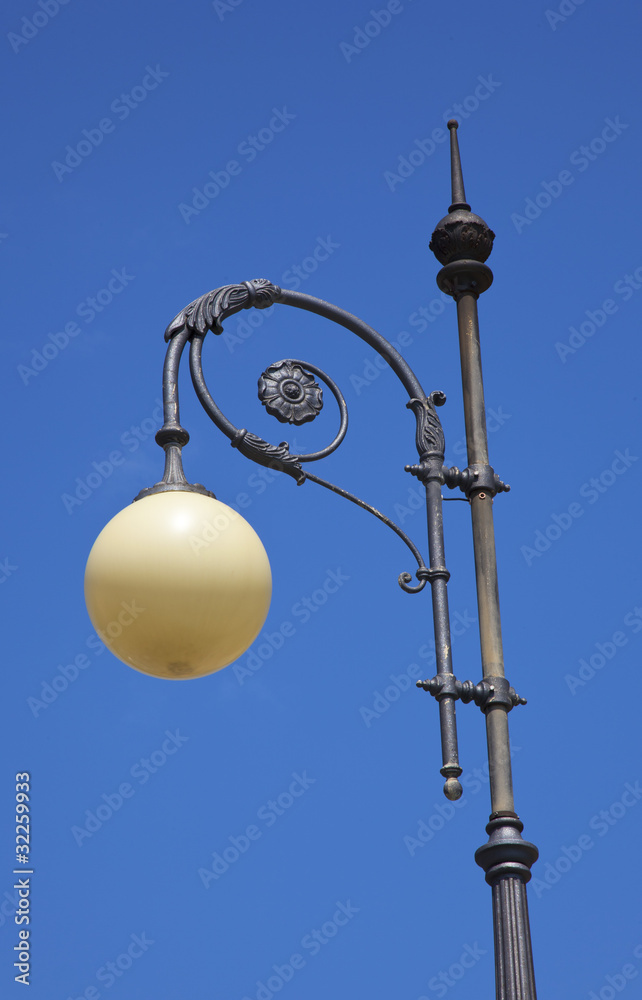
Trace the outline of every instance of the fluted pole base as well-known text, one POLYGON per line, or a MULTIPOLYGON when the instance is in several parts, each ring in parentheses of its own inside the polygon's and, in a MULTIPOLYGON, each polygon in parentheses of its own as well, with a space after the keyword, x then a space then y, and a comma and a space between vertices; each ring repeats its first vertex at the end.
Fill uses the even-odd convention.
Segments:
POLYGON ((523 825, 515 814, 495 814, 487 826, 490 840, 475 853, 475 861, 486 871, 486 880, 492 888, 496 979, 496 1000, 536 1000, 536 994, 526 886, 531 876, 530 867, 538 859, 537 847, 521 838, 523 825))

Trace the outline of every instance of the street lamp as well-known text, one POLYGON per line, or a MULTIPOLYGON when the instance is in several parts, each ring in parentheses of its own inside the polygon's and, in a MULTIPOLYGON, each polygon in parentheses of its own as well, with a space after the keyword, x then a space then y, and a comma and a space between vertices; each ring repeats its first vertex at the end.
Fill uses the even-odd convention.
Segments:
POLYGON ((299 484, 311 479, 374 514, 396 532, 417 559, 416 584, 409 573, 400 574, 399 585, 408 593, 419 593, 429 581, 431 587, 437 673, 434 677, 417 683, 439 703, 444 794, 453 801, 462 795, 456 724, 456 701, 475 702, 485 715, 490 779, 491 815, 486 829, 490 839, 474 854, 492 888, 497 1000, 536 1000, 526 887, 538 849, 521 837, 522 824, 514 808, 507 712, 524 701, 511 687, 504 673, 493 521, 493 497, 508 488, 489 465, 477 308, 477 299, 492 283, 492 273, 486 264, 495 234, 466 204, 455 121, 450 121, 452 200, 448 215, 437 224, 430 246, 442 266, 437 276, 438 287, 457 302, 468 466, 463 470, 444 466, 444 434, 435 408, 446 402, 442 392, 426 395, 414 373, 398 352, 374 329, 340 308, 306 294, 280 288, 263 279, 218 288, 192 302, 175 317, 165 332, 168 345, 163 376, 164 423, 155 438, 166 454, 164 477, 109 523, 94 544, 88 560, 85 585, 88 610, 99 635, 115 655, 137 669, 165 678, 184 679, 212 673, 239 657, 257 637, 267 614, 271 589, 270 565, 260 540, 241 516, 200 485, 186 482, 180 452, 190 437, 180 424, 177 383, 180 358, 188 341, 191 375, 198 398, 212 420, 246 458, 293 477, 299 484), (201 361, 203 340, 208 330, 220 335, 225 320, 242 309, 264 309, 277 303, 317 313, 354 333, 383 356, 409 394, 407 406, 415 413, 418 463, 405 468, 426 487, 429 557, 427 566, 416 546, 396 524, 357 497, 307 471, 307 464, 329 456, 343 440, 347 427, 347 408, 340 390, 328 375, 311 363, 290 359, 269 366, 259 380, 259 397, 268 412, 282 422, 298 425, 313 420, 323 407, 322 381, 336 399, 340 415, 340 427, 332 443, 313 453, 291 454, 285 441, 276 446, 232 424, 219 409, 206 386, 201 361), (453 673, 441 496, 443 486, 463 492, 471 510, 483 677, 480 682, 460 681, 453 673))

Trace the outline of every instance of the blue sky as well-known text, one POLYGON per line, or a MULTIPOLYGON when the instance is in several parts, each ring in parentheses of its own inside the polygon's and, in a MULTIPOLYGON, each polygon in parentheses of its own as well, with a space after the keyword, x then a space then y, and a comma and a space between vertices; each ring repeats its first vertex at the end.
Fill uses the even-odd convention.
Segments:
MULTIPOLYGON (((642 974, 639 843, 642 819, 638 665, 642 648, 639 493, 641 484, 639 310, 642 303, 642 260, 636 219, 641 151, 638 4, 623 2, 458 4, 329 2, 113 3, 9 0, 2 13, 5 158, 0 243, 5 280, 2 364, 10 425, 1 584, 6 616, 0 958, 3 997, 16 995, 13 857, 15 774, 32 776, 31 996, 39 1000, 262 1000, 356 995, 407 1000, 493 994, 491 894, 473 860, 489 811, 483 718, 472 705, 457 712, 466 794, 456 810, 443 799, 436 704, 413 686, 416 672, 430 677, 430 597, 402 594, 395 579, 412 564, 403 545, 376 520, 313 485, 261 474, 207 421, 184 372, 181 381, 185 473, 229 503, 246 494, 246 515, 267 548, 275 581, 271 610, 253 653, 253 676, 230 667, 201 681, 163 682, 132 671, 98 644, 83 601, 84 562, 102 526, 162 473, 162 453, 155 443, 166 325, 189 301, 217 286, 259 277, 330 300, 362 317, 400 347, 426 389, 447 392, 443 418, 448 463, 465 465, 455 307, 438 292, 429 236, 451 201, 445 119, 457 116, 468 200, 498 235, 490 259, 496 281, 479 303, 492 465, 513 490, 494 503, 507 676, 529 705, 510 714, 517 809, 541 854, 529 892, 539 994, 609 1000, 642 974)), ((203 361, 211 391, 231 421, 275 442, 289 436, 302 451, 323 446, 338 426, 331 399, 319 420, 290 434, 261 410, 255 382, 266 366, 288 356, 325 368, 344 391, 350 411, 350 431, 338 452, 313 469, 394 517, 425 552, 425 522, 404 464, 415 461, 414 424, 401 386, 356 337, 315 317, 276 306, 253 328, 244 312, 206 342, 203 361)), ((456 674, 478 681, 480 673, 470 522, 460 502, 444 508, 456 674)))

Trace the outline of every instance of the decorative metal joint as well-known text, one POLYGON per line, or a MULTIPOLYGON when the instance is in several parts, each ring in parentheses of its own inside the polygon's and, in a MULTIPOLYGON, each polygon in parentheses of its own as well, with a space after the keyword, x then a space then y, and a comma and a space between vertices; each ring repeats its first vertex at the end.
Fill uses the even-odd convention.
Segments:
POLYGON ((416 686, 430 693, 437 701, 441 701, 445 697, 449 696, 455 699, 461 697, 462 683, 451 673, 441 673, 428 680, 416 681, 416 686))
POLYGON ((475 861, 486 872, 486 881, 491 885, 502 879, 509 877, 517 878, 525 884, 531 879, 530 869, 540 855, 536 846, 520 837, 524 826, 515 813, 499 813, 493 815, 485 830, 489 835, 489 841, 475 852, 475 861))
POLYGON ((443 477, 442 481, 451 489, 459 488, 470 501, 472 494, 484 494, 493 497, 499 492, 510 492, 510 486, 502 481, 490 465, 472 464, 462 471, 456 466, 448 468, 444 466, 442 470, 443 477))
POLYGON ((189 442, 189 433, 176 421, 169 420, 156 434, 155 441, 165 450, 165 468, 162 480, 151 487, 141 490, 134 501, 163 492, 189 492, 198 493, 216 499, 215 494, 205 488, 203 484, 187 482, 182 465, 181 453, 182 447, 189 442))
POLYGON ((524 705, 528 702, 516 693, 505 677, 493 676, 485 678, 476 684, 469 680, 461 682, 451 673, 444 672, 436 675, 430 679, 416 681, 416 686, 428 692, 438 701, 448 696, 454 699, 460 699, 465 705, 473 701, 485 714, 492 706, 501 705, 509 712, 515 705, 524 705))
POLYGON ((419 464, 404 466, 404 470, 419 479, 420 482, 425 485, 431 481, 436 481, 443 485, 446 482, 444 473, 446 468, 442 463, 442 456, 433 456, 421 461, 419 464))
POLYGON ((157 444, 164 448, 171 444, 177 444, 183 447, 189 442, 190 436, 188 432, 177 423, 167 423, 155 434, 155 440, 157 444))
POLYGON ((436 281, 440 290, 457 301, 465 294, 473 294, 476 298, 490 287, 494 278, 491 269, 485 264, 478 260, 468 259, 452 260, 437 273, 436 281))
POLYGON ((461 686, 461 700, 465 703, 472 701, 485 713, 494 706, 499 705, 503 706, 507 712, 517 705, 525 705, 527 700, 518 695, 505 677, 497 676, 487 676, 477 684, 465 680, 461 686))

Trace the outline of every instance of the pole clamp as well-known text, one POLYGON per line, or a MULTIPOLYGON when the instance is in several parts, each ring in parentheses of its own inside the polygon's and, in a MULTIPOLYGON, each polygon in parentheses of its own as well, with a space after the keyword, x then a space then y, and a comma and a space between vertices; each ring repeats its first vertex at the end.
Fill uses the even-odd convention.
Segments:
POLYGON ((490 465, 472 464, 462 471, 455 466, 448 468, 444 466, 443 471, 445 485, 452 489, 459 488, 469 500, 472 493, 484 492, 492 497, 501 492, 510 492, 510 486, 502 482, 490 465))
POLYGON ((518 695, 505 677, 497 676, 486 677, 476 684, 469 680, 461 682, 451 673, 441 673, 430 679, 416 682, 416 686, 430 693, 437 701, 441 701, 444 697, 459 699, 465 704, 472 701, 485 713, 492 707, 496 705, 502 705, 508 713, 514 706, 527 704, 527 700, 518 695))

